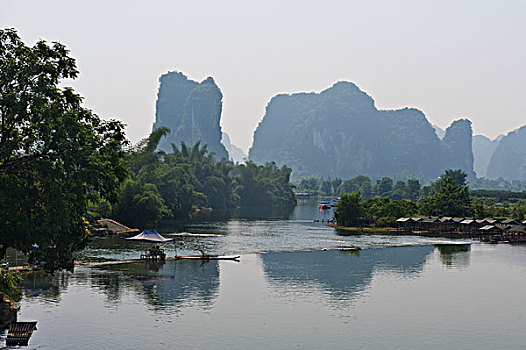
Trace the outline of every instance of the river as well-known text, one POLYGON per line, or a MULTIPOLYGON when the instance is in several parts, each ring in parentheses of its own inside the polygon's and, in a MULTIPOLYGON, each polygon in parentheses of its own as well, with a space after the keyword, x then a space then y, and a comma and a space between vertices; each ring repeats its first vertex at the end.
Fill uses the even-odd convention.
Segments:
MULTIPOLYGON (((526 342, 526 297, 526 246, 474 244, 470 246, 455 245, 461 241, 404 236, 364 235, 341 236, 333 229, 313 220, 327 220, 333 214, 319 211, 311 203, 304 203, 285 215, 256 215, 195 221, 178 228, 187 232, 217 234, 222 236, 201 238, 181 237, 176 245, 166 244, 166 250, 191 253, 200 248, 215 253, 242 254, 240 261, 168 261, 164 264, 134 263, 101 267, 77 267, 74 273, 59 273, 49 277, 41 274, 26 275, 24 282, 25 294, 19 314, 20 321, 38 320, 38 329, 30 340, 29 349, 141 349, 179 347, 218 349, 280 349, 287 348, 310 349, 523 349, 526 342), (352 245, 364 248, 358 252, 333 249, 352 245)), ((120 239, 95 239, 81 257, 96 260, 136 257, 145 246, 120 239)), ((174 228, 167 227, 163 232, 168 233, 174 228)))

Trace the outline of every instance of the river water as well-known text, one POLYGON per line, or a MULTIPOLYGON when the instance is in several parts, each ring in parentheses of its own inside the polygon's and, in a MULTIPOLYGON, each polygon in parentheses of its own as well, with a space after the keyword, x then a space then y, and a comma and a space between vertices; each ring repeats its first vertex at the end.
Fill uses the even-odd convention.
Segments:
MULTIPOLYGON (((27 275, 24 281, 25 294, 19 314, 20 321, 38 320, 38 329, 30 340, 29 349, 160 349, 185 346, 200 349, 447 349, 524 349, 526 344, 526 246, 474 244, 470 246, 432 244, 461 242, 406 236, 361 235, 341 236, 333 229, 312 219, 329 219, 332 213, 320 212, 309 203, 298 207, 285 218, 262 219, 257 215, 250 218, 218 219, 190 223, 181 228, 187 232, 221 234, 219 237, 181 238, 176 246, 178 252, 193 252, 198 249, 227 254, 242 253, 240 261, 168 261, 164 264, 133 263, 100 267, 77 267, 74 273, 60 273, 53 276, 27 275), (364 247, 357 252, 332 249, 352 245, 364 247)), ((103 239, 94 241, 83 254, 84 258, 96 260, 136 256, 145 247, 124 240, 103 239)), ((173 253, 174 245, 165 247, 173 253)))

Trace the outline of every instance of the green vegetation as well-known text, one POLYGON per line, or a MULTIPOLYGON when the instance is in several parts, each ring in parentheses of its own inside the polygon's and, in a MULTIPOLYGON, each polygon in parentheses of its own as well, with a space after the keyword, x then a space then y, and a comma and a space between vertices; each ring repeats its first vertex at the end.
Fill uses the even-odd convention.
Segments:
MULTIPOLYGON (((78 74, 75 61, 62 44, 39 41, 32 48, 23 43, 14 29, 0 31, 0 223, 0 258, 4 258, 9 247, 27 254, 29 263, 42 263, 48 271, 73 268, 73 253, 85 247, 89 238, 89 219, 113 215, 130 226, 144 227, 153 226, 160 218, 189 217, 200 208, 226 209, 254 206, 293 206, 295 199, 289 181, 291 170, 284 166, 279 168, 273 163, 260 166, 250 163, 238 165, 224 159, 218 161, 199 142, 191 147, 182 144, 180 148, 173 146, 173 153, 156 152, 159 142, 170 130, 159 127, 145 140, 126 152, 127 142, 122 124, 114 120, 104 121, 82 105, 82 99, 72 88, 60 86, 65 79, 75 79, 78 74)), ((17 282, 16 274, 2 274, 5 291, 17 282)))
POLYGON ((62 88, 60 84, 63 79, 73 79, 77 77, 76 63, 64 46, 58 43, 49 44, 41 40, 32 47, 25 46, 14 29, 0 30, 0 220, 2 224, 0 239, 0 258, 4 257, 7 248, 12 247, 28 254, 31 262, 45 262, 46 269, 53 270, 73 267, 73 252, 84 247, 88 237, 87 223, 85 219, 89 202, 97 203, 101 198, 111 202, 117 199, 119 185, 126 175, 123 147, 126 143, 122 123, 113 120, 104 121, 81 105, 82 98, 70 88, 62 88))
POLYGON ((200 209, 209 208, 222 210, 243 207, 261 207, 282 206, 287 207, 295 205, 295 200, 289 180, 291 170, 286 167, 279 168, 273 163, 259 165, 249 162, 237 165, 225 159, 216 160, 213 153, 209 153, 206 146, 201 146, 199 142, 190 147, 182 143, 180 149, 172 145, 173 153, 155 151, 161 139, 170 131, 166 128, 159 128, 129 152, 127 157, 130 168, 130 178, 125 181, 121 188, 119 202, 114 208, 113 212, 116 219, 134 227, 146 228, 154 226, 161 218, 188 218, 200 209))
POLYGON ((22 277, 20 273, 16 271, 8 271, 0 270, 0 297, 4 296, 15 302, 19 301, 22 296, 22 292, 15 287, 22 281, 22 277))
MULTIPOLYGON (((526 220, 526 200, 523 193, 516 193, 493 191, 475 191, 470 193, 466 180, 466 174, 460 170, 447 170, 438 180, 421 189, 414 180, 409 180, 404 188, 403 182, 397 182, 388 193, 393 198, 397 192, 408 196, 409 192, 414 199, 417 192, 423 197, 418 201, 406 199, 393 200, 388 197, 373 197, 361 201, 360 189, 354 192, 342 194, 335 211, 335 215, 338 225, 350 226, 393 227, 399 217, 411 217, 419 215, 430 216, 436 216, 471 217, 481 219, 485 217, 506 218, 513 218, 519 220, 526 220), (497 202, 505 197, 507 201, 497 202)), ((386 194, 392 181, 385 178, 378 181, 372 193, 381 193, 381 188, 386 194)), ((342 187, 347 183, 366 185, 360 188, 367 188, 367 177, 357 177, 357 178, 343 182, 342 187)), ((361 187, 348 186, 353 189, 361 187)))
POLYGON ((466 183, 466 174, 460 170, 447 170, 438 180, 428 187, 433 193, 429 196, 422 199, 420 203, 420 213, 429 216, 452 216, 456 217, 463 216, 468 216, 473 214, 469 189, 466 183))
POLYGON ((297 192, 304 192, 315 193, 325 196, 338 196, 344 193, 360 192, 362 198, 367 199, 375 197, 388 197, 396 200, 407 199, 415 201, 420 198, 422 189, 419 180, 415 179, 408 179, 407 182, 401 181, 394 183, 393 179, 386 177, 377 180, 373 187, 371 177, 360 175, 344 181, 340 178, 325 180, 320 180, 316 178, 303 178, 297 186, 297 192))
POLYGON ((334 214, 335 214, 335 218, 338 224, 344 226, 353 226, 360 225, 363 220, 364 209, 360 200, 360 192, 354 192, 352 193, 347 193, 343 194, 337 204, 334 214))

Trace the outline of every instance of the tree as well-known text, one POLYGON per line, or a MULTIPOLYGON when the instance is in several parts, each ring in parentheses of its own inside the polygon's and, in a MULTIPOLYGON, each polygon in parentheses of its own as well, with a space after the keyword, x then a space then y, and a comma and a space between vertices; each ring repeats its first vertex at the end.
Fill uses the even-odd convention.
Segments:
POLYGON ((323 180, 320 185, 320 192, 322 195, 326 195, 329 196, 333 194, 332 180, 323 180))
POLYGON ((355 226, 361 223, 363 217, 364 211, 361 203, 360 192, 355 192, 351 193, 346 193, 342 194, 340 199, 337 204, 334 214, 338 225, 343 226, 355 226))
POLYGON ((413 179, 409 179, 407 180, 406 191, 406 198, 410 200, 415 201, 419 199, 421 191, 421 186, 419 180, 413 179))
POLYGON ((393 187, 393 181, 391 178, 387 177, 383 177, 381 180, 377 180, 377 182, 375 186, 374 187, 374 192, 376 196, 381 197, 389 197, 391 194, 393 187))
POLYGON ((360 175, 352 179, 344 181, 340 186, 338 190, 338 194, 349 193, 359 191, 362 197, 366 199, 371 197, 372 191, 371 181, 369 177, 360 175))
POLYGON ((316 177, 312 177, 310 178, 305 178, 301 180, 298 186, 298 190, 302 191, 313 192, 317 192, 319 188, 319 181, 316 177))
POLYGON ((64 46, 58 43, 49 44, 41 40, 32 47, 25 46, 14 29, 0 30, 0 222, 2 222, 0 240, 2 258, 9 246, 28 253, 31 261, 45 261, 47 269, 73 268, 73 252, 84 247, 87 242, 88 234, 86 217, 88 201, 97 201, 100 197, 115 202, 120 182, 125 178, 127 171, 123 158, 126 141, 122 123, 113 120, 105 121, 81 105, 82 98, 71 89, 58 86, 63 79, 73 79, 77 77, 76 63, 64 46))
POLYGON ((469 193, 469 189, 466 183, 467 175, 460 170, 448 170, 434 183, 428 187, 435 188, 436 192, 432 195, 423 199, 420 204, 420 212, 425 215, 446 216, 466 216, 472 214, 471 199, 469 193))
POLYGON ((393 187, 391 193, 390 198, 396 200, 400 200, 407 197, 407 188, 405 182, 401 181, 397 181, 393 187))
POLYGON ((143 184, 130 179, 124 182, 120 197, 120 201, 115 210, 115 215, 117 219, 133 227, 152 228, 162 217, 169 217, 171 213, 166 207, 163 198, 161 197, 155 184, 149 183, 143 184))

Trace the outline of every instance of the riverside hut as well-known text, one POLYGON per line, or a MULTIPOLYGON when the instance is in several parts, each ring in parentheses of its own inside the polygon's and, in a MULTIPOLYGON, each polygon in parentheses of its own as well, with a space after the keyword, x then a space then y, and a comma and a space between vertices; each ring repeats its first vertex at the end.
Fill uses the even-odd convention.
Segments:
POLYGON ((452 217, 442 217, 441 219, 440 217, 440 222, 441 230, 444 232, 452 232, 456 231, 458 225, 457 224, 453 219, 452 217))
POLYGON ((499 220, 491 218, 484 218, 483 221, 486 225, 495 225, 501 223, 499 220))
POLYGON ((522 225, 522 223, 520 221, 512 219, 507 219, 502 221, 502 224, 507 225, 522 225))
POLYGON ((127 227, 123 224, 111 219, 106 218, 102 218, 96 221, 96 227, 92 227, 91 231, 93 235, 102 236, 126 233, 138 232, 140 230, 127 227))
POLYGON ((466 219, 460 222, 460 231, 463 233, 467 233, 469 234, 476 233, 481 226, 482 226, 481 223, 478 223, 477 220, 471 219, 466 219))
POLYGON ((404 231, 409 231, 412 226, 413 222, 412 222, 411 218, 402 217, 402 218, 397 219, 396 222, 398 226, 397 231, 401 231, 406 232, 404 231))
POLYGON ((426 231, 430 233, 437 233, 441 231, 441 222, 439 218, 437 217, 427 217, 420 221, 421 226, 424 232, 425 231, 426 231))
POLYGON ((503 230, 500 228, 494 225, 485 225, 478 230, 477 233, 483 235, 493 235, 502 234, 503 230))

